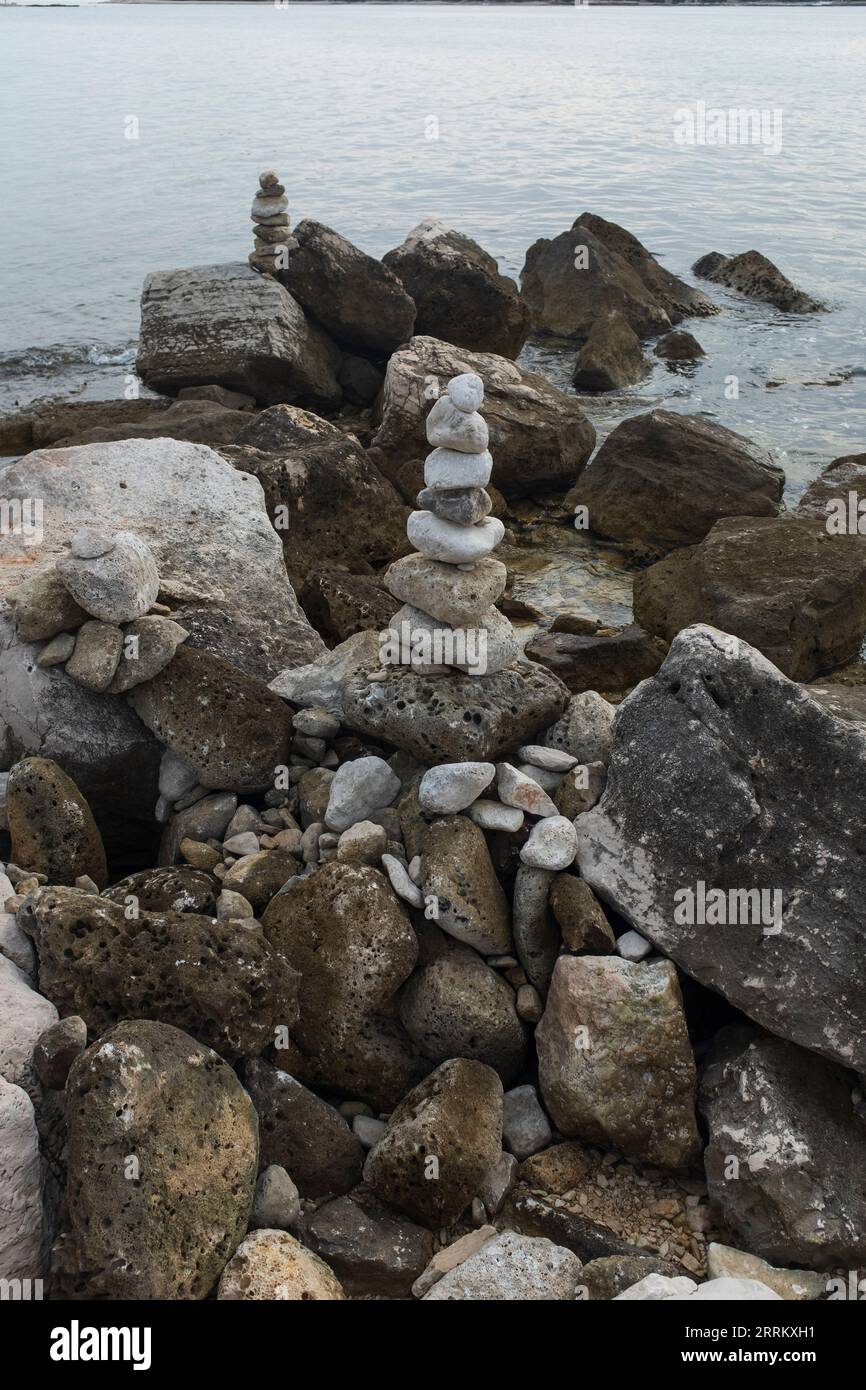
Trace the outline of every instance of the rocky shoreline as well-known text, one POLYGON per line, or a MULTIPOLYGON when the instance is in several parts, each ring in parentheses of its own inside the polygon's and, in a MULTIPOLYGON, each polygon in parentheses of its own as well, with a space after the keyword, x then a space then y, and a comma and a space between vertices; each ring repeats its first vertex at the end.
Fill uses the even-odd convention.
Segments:
MULTIPOLYGON (((866 759, 866 547, 857 500, 866 454, 836 459, 787 513, 783 472, 764 449, 698 413, 652 410, 626 418, 597 446, 591 396, 639 382, 651 352, 679 372, 701 352, 699 320, 722 311, 706 292, 666 271, 632 234, 591 212, 528 250, 519 288, 470 237, 427 220, 379 262, 312 219, 291 226, 285 185, 269 170, 258 182, 250 263, 153 272, 144 283, 138 375, 153 395, 126 401, 56 402, 0 420, 0 504, 0 1277, 76 1300, 813 1300, 843 1297, 866 1254, 866 1208, 858 1164, 866 1154, 866 996, 861 976, 862 802, 866 759), (631 622, 603 624, 583 598, 542 611, 519 593, 519 566, 549 539, 614 548, 634 590, 631 622), (514 361, 531 334, 574 352, 573 393, 514 361)), ((789 316, 793 333, 824 308, 757 253, 702 255, 694 274, 789 316)))

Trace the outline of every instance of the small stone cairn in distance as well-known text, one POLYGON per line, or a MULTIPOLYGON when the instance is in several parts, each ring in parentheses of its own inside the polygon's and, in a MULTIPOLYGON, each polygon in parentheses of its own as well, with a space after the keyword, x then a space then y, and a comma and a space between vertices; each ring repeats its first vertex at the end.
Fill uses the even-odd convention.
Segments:
POLYGON ((394 562, 384 580, 390 593, 403 603, 383 637, 383 665, 411 667, 416 673, 448 675, 454 670, 477 676, 492 675, 519 657, 519 649, 511 624, 494 606, 506 587, 507 568, 490 554, 504 536, 503 522, 490 516, 492 501, 485 489, 493 470, 486 423, 479 412, 485 390, 479 376, 467 372, 453 378, 426 417, 426 436, 433 448, 425 463, 425 486, 417 499, 419 509, 410 513, 406 531, 417 552, 394 562))
POLYGON ((251 265, 262 273, 274 275, 287 268, 290 250, 298 244, 290 234, 290 225, 285 188, 274 171, 267 171, 260 174, 258 188, 252 204, 251 217, 254 224, 254 249, 248 258, 251 265))

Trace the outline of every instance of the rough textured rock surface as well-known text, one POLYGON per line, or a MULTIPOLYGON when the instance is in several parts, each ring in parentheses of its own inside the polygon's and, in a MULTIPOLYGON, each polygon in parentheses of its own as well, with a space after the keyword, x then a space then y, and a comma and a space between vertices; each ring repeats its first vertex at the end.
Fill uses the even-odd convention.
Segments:
POLYGON ((199 782, 205 787, 238 791, 259 791, 273 787, 277 768, 288 764, 292 736, 291 711, 284 702, 259 680, 242 672, 228 661, 207 652, 180 647, 169 665, 147 684, 133 688, 128 699, 147 727, 198 774, 199 782))
POLYGON ((506 1230, 483 1245, 480 1250, 442 1277, 425 1296, 424 1301, 526 1301, 575 1300, 581 1279, 581 1261, 576 1255, 544 1238, 535 1238, 506 1230))
POLYGON ((534 330, 584 342, 598 318, 617 311, 640 338, 664 332, 687 315, 707 315, 718 311, 708 298, 661 267, 636 238, 622 228, 586 212, 574 222, 570 230, 551 240, 541 238, 529 248, 521 275, 522 292, 532 312, 534 330))
POLYGON ((484 1177, 497 1160, 502 1148, 502 1084, 493 1070, 475 1060, 453 1059, 442 1064, 403 1099, 391 1116, 385 1133, 366 1158, 364 1180, 383 1201, 404 1211, 427 1227, 437 1228, 457 1218, 479 1190, 484 1177))
POLYGON ((383 264, 397 275, 417 307, 416 333, 436 337, 459 347, 515 358, 523 346, 530 327, 530 314, 514 281, 499 273, 497 262, 471 238, 432 219, 414 228, 403 244, 383 256, 383 264))
POLYGON ((298 976, 258 926, 236 921, 219 921, 192 913, 159 913, 142 910, 129 918, 122 906, 72 888, 40 887, 21 913, 22 924, 35 943, 40 963, 40 988, 64 1014, 75 1013, 83 1018, 94 1036, 122 1018, 151 1018, 180 1027, 228 1057, 256 1055, 273 1042, 277 1026, 291 1027, 297 1016, 298 976))
POLYGON ((371 444, 381 457, 380 469, 396 481, 403 462, 424 457, 428 451, 424 424, 431 403, 452 377, 469 371, 478 375, 484 383, 484 416, 489 428, 489 447, 496 461, 495 481, 498 489, 507 496, 520 496, 537 488, 571 485, 586 463, 595 444, 595 431, 575 397, 553 388, 542 375, 525 371, 507 359, 490 353, 467 352, 434 337, 417 336, 391 357, 374 417, 379 426, 371 444))
POLYGON ((294 228, 293 235, 298 244, 292 251, 286 267, 277 277, 295 299, 340 345, 376 355, 387 356, 412 336, 415 319, 415 304, 395 274, 383 263, 369 256, 331 228, 306 218, 294 228))
POLYGON ((533 663, 521 663, 484 678, 482 690, 476 677, 455 674, 447 677, 427 677, 409 671, 370 681, 364 672, 352 676, 342 685, 341 700, 346 722, 353 728, 390 743, 426 763, 461 761, 494 761, 517 744, 525 742, 560 716, 568 701, 568 690, 557 678, 533 663))
POLYGON ((346 1193, 360 1182, 365 1150, 341 1114, 286 1072, 260 1058, 255 1058, 246 1063, 243 1074, 244 1083, 260 1118, 261 1165, 280 1164, 288 1171, 302 1196, 316 1199, 346 1193))
POLYGON ((336 378, 340 353, 324 332, 308 320, 300 306, 275 279, 260 275, 246 265, 238 263, 151 273, 145 279, 141 303, 141 326, 137 370, 142 380, 154 390, 175 393, 179 388, 214 383, 252 395, 262 403, 291 402, 323 409, 338 407, 342 394, 336 378))
MULTIPOLYGON (((322 641, 304 618, 286 574, 281 543, 268 518, 260 483, 205 446, 161 439, 129 441, 31 453, 8 467, 4 474, 4 493, 10 498, 44 498, 44 538, 41 545, 24 548, 19 537, 5 537, 0 567, 0 595, 21 582, 21 558, 27 557, 29 573, 46 570, 66 553, 65 546, 80 527, 87 526, 110 533, 124 529, 139 535, 153 552, 160 575, 160 599, 172 608, 172 618, 190 632, 189 644, 227 656, 235 665, 268 679, 284 667, 311 660, 325 650, 322 641)), ((0 715, 14 723, 12 702, 2 699, 0 715)), ((62 673, 54 673, 53 680, 66 682, 62 673)))
POLYGON ((387 628, 394 611, 393 599, 380 579, 363 573, 352 573, 335 566, 313 569, 307 576, 299 592, 299 599, 310 621, 326 640, 339 644, 351 636, 366 631, 377 633, 387 628))
POLYGON ((851 1106, 852 1076, 847 1072, 791 1044, 749 1029, 731 1028, 718 1035, 701 1082, 701 1105, 710 1134, 705 1160, 709 1190, 730 1229, 737 1233, 751 1252, 777 1264, 803 1263, 814 1268, 856 1267, 866 1259, 866 1201, 861 1178, 866 1154, 866 1131, 851 1106))
POLYGON ((292 1072, 309 1084, 329 1087, 369 1100, 382 1109, 394 1104, 427 1068, 394 1014, 394 995, 410 974, 417 958, 418 944, 407 915, 380 870, 333 861, 273 899, 261 918, 267 936, 301 975, 300 1018, 291 1033, 299 1054, 291 1063, 292 1072))
POLYGON ((343 1300, 344 1294, 341 1285, 328 1266, 290 1234, 279 1230, 255 1230, 246 1235, 220 1277, 217 1300, 248 1301, 326 1301, 343 1300))
POLYGON ((769 303, 788 313, 819 312, 824 306, 800 290, 767 258, 757 251, 751 250, 729 257, 717 252, 708 253, 694 264, 693 271, 696 275, 735 290, 750 298, 769 303))
POLYGON ((566 504, 587 506, 590 528, 598 534, 622 541, 637 541, 663 550, 700 541, 722 516, 774 516, 779 511, 784 483, 784 470, 773 463, 768 452, 753 445, 749 440, 709 420, 666 410, 656 410, 626 419, 611 432, 568 496, 566 504))
POLYGON ((211 873, 186 865, 175 867, 166 867, 143 870, 128 876, 104 890, 103 896, 106 900, 124 906, 131 895, 138 900, 139 908, 146 911, 179 913, 190 912, 207 915, 215 915, 216 897, 219 891, 218 881, 211 873))
POLYGON ((108 876, 105 852, 101 836, 88 804, 74 783, 55 762, 48 758, 32 757, 18 762, 11 771, 6 790, 6 811, 12 842, 11 858, 19 867, 47 875, 49 883, 73 885, 77 877, 87 874, 100 888, 105 886, 108 876))
POLYGON ((313 569, 326 563, 360 567, 382 564, 407 549, 405 530, 408 511, 394 485, 378 471, 371 456, 350 436, 338 435, 281 447, 278 453, 265 453, 247 446, 228 448, 222 451, 234 464, 258 478, 264 491, 268 513, 282 539, 285 564, 292 582, 299 586, 313 569))
POLYGON ((866 542, 861 536, 831 535, 812 518, 800 519, 796 513, 782 518, 727 518, 717 523, 701 544, 673 553, 636 576, 634 588, 634 618, 649 631, 669 641, 681 629, 697 623, 708 623, 753 645, 792 679, 807 681, 856 657, 866 632, 866 542))
POLYGON ((67 1296, 94 1299, 204 1299, 248 1227, 258 1163, 257 1123, 253 1106, 230 1067, 215 1054, 178 1029, 159 1023, 138 1020, 121 1023, 104 1035, 75 1062, 67 1083, 69 1174, 67 1197, 69 1232, 63 1258, 67 1296))
POLYGON ((751 647, 709 627, 695 627, 679 635, 657 677, 642 684, 618 709, 606 791, 598 807, 577 819, 579 872, 596 892, 683 969, 775 1033, 857 1069, 866 1070, 866 1006, 858 972, 864 933, 860 904, 863 894, 861 807, 866 783, 866 739, 855 726, 835 719, 751 647), (726 915, 737 921, 676 922, 677 893, 702 883, 725 893, 726 915), (769 896, 760 905, 752 890, 764 890, 769 896), (778 923, 773 895, 782 895, 778 923))
POLYGON ((561 1134, 615 1147, 625 1154, 667 1169, 687 1166, 699 1145, 695 1116, 695 1065, 688 1037, 676 972, 670 961, 634 964, 613 957, 560 957, 553 973, 545 1014, 536 1030, 540 1085, 546 1107, 561 1134))
POLYGON ((478 1060, 492 1067, 506 1085, 519 1073, 526 1056, 525 1028, 516 1014, 514 990, 502 976, 485 964, 474 951, 466 947, 450 945, 440 939, 430 958, 419 965, 401 992, 400 1015, 407 1031, 424 1054, 437 1064, 457 1056, 478 1060))
POLYGON ((42 1276, 44 1263, 43 1221, 43 1190, 38 1131, 32 1101, 26 1092, 0 1075, 0 1189, 4 1195, 0 1207, 0 1279, 37 1279, 42 1276))
POLYGON ((509 904, 495 871, 483 831, 465 816, 449 816, 435 821, 424 833, 421 856, 420 879, 426 899, 435 898, 436 922, 445 932, 485 955, 507 954, 512 947, 509 904))

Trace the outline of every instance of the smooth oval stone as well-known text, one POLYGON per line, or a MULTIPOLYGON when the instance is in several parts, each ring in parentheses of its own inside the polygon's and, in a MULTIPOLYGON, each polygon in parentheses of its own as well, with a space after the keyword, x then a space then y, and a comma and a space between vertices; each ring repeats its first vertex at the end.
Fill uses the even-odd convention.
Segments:
POLYGON ((492 456, 487 450, 477 453, 467 453, 451 448, 436 448, 426 457, 424 479, 427 488, 438 489, 464 489, 484 488, 490 480, 492 469, 492 456))
POLYGON ((432 511, 439 518, 457 525, 469 526, 477 524, 491 513, 493 504, 489 494, 481 488, 462 488, 450 489, 425 488, 417 495, 417 505, 419 509, 432 511))
POLYGON ((491 783, 496 774, 495 764, 487 762, 461 762, 443 764, 430 768, 422 777, 418 790, 418 803, 422 810, 439 814, 455 814, 469 807, 491 783))
POLYGON ((480 377, 473 373, 463 373, 456 376, 449 381, 447 388, 447 395, 455 407, 465 413, 470 414, 479 410, 483 402, 484 396, 484 384, 480 377))
POLYGON ((269 217, 287 212, 288 207, 288 200, 284 195, 270 196, 256 195, 253 201, 251 210, 253 215, 269 217))
POLYGON ((515 833, 522 828, 524 820, 524 812, 518 808, 504 805, 497 801, 480 798, 469 807, 468 813, 471 820, 485 830, 515 833))
POLYGON ((426 436, 431 445, 454 449, 466 453, 478 453, 487 450, 489 439, 488 426, 481 415, 476 412, 467 413, 458 409, 452 402, 449 396, 443 395, 435 402, 426 418, 426 436))
POLYGON ((574 860, 577 848, 577 834, 571 821, 564 817, 556 815, 542 819, 533 826, 528 839, 520 852, 521 861, 526 864, 536 868, 561 871, 569 867, 574 860))
POLYGON ((455 565, 475 562, 486 557, 501 541, 504 535, 504 526, 500 520, 490 517, 473 527, 461 527, 443 520, 428 511, 415 511, 410 514, 407 524, 407 534, 410 541, 420 553, 438 561, 455 565))

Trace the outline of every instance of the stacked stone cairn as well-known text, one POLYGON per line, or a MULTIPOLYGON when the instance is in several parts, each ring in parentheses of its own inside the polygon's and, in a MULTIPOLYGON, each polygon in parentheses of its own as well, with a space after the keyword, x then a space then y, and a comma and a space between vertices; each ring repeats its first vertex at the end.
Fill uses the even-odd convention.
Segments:
POLYGON ((410 513, 406 531, 417 552, 392 563, 384 580, 390 593, 403 604, 390 623, 388 665, 409 666, 417 673, 446 675, 455 670, 481 677, 495 674, 518 658, 519 649, 511 624, 494 606, 506 588, 507 570, 491 553, 503 538, 503 522, 490 516, 492 501, 485 489, 493 470, 486 423, 479 412, 483 399, 483 383, 477 375, 467 372, 451 379, 445 393, 436 400, 425 421, 427 440, 434 447, 425 462, 424 486, 417 499, 419 509, 410 513))
POLYGON ((287 260, 290 250, 297 244, 290 234, 290 223, 288 213, 288 204, 285 188, 274 171, 266 171, 259 175, 259 187, 254 198, 251 211, 255 238, 254 249, 248 258, 251 265, 262 273, 274 275, 287 268, 287 260))

